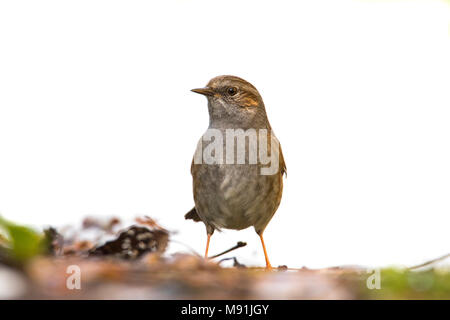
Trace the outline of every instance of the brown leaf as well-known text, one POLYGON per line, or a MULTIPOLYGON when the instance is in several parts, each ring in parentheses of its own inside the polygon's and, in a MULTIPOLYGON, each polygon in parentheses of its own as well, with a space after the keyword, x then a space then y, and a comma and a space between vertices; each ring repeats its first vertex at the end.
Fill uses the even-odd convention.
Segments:
POLYGON ((158 229, 151 230, 146 227, 133 226, 120 233, 117 239, 108 242, 90 251, 89 256, 112 256, 124 259, 136 259, 147 253, 154 252, 162 252, 166 249, 168 242, 168 235, 167 231, 158 229))

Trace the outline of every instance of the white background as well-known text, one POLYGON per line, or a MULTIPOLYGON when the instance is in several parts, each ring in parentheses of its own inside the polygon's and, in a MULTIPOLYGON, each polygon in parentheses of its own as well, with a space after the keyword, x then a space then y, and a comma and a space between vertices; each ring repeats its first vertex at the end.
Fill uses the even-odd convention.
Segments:
MULTIPOLYGON (((233 74, 248 80, 258 88, 264 98, 270 121, 282 145, 288 169, 282 204, 266 230, 265 237, 273 265, 320 267, 351 264, 368 265, 404 265, 417 263, 450 252, 449 230, 450 214, 450 5, 444 1, 186 1, 4 1, 0 2, 0 211, 6 218, 38 227, 79 223, 84 215, 117 216, 130 219, 138 215, 150 215, 169 229, 178 231, 176 239, 203 253, 205 241, 204 225, 184 220, 183 215, 193 207, 190 166, 196 142, 208 125, 206 99, 188 91, 206 84, 209 79, 220 74, 233 74)), ((234 253, 241 262, 263 265, 264 261, 259 241, 252 229, 239 232, 227 231, 213 235, 210 252, 216 253, 233 245, 238 240, 248 241, 249 246, 234 253)), ((186 250, 180 245, 170 251, 186 250)))

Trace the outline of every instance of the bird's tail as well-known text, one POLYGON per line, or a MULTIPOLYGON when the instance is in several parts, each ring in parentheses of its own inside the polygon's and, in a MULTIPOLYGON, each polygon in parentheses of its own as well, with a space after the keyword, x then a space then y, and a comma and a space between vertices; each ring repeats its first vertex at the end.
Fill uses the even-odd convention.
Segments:
POLYGON ((195 221, 196 222, 197 222, 201 221, 200 217, 199 217, 195 207, 194 208, 190 210, 186 215, 185 213, 185 219, 191 219, 195 221))

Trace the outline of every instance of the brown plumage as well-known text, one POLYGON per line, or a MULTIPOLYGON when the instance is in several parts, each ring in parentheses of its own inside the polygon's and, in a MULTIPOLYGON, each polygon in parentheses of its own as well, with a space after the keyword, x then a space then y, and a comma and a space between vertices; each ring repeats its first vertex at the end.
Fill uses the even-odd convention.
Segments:
MULTIPOLYGON (((281 199, 283 186, 282 177, 286 172, 286 167, 281 149, 268 121, 263 100, 255 87, 243 79, 233 76, 221 76, 211 79, 206 87, 192 91, 206 96, 208 100, 208 109, 210 118, 208 132, 223 135, 222 143, 215 141, 221 147, 213 152, 216 162, 209 164, 204 162, 198 163, 192 162, 191 171, 193 178, 193 189, 195 206, 184 218, 203 222, 206 227, 208 239, 205 257, 207 257, 210 238, 214 231, 223 228, 239 230, 252 226, 260 237, 265 255, 267 269, 271 268, 263 238, 263 232, 279 206, 281 199), (239 147, 233 145, 232 163, 228 163, 227 135, 229 131, 238 132, 241 128, 248 136, 248 143, 245 143, 246 135, 243 136, 245 149, 245 163, 235 162, 240 158, 233 153, 239 152, 239 147), (271 162, 264 164, 260 161, 252 163, 250 154, 262 154, 257 153, 264 144, 260 134, 266 133, 268 155, 272 155, 271 162), (265 168, 277 164, 273 172, 262 174, 265 168), (250 141, 254 130, 257 143, 253 146, 250 141), (222 161, 222 150, 227 160, 222 161)), ((203 155, 208 149, 203 144, 199 144, 197 154, 203 155)), ((238 142, 239 138, 231 139, 238 142)))

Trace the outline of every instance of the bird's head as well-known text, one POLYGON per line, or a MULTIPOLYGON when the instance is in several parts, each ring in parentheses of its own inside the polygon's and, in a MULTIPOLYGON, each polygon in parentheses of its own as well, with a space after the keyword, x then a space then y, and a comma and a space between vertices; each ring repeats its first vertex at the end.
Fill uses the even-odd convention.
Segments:
POLYGON ((226 75, 216 77, 210 80, 206 87, 190 90, 196 93, 201 94, 207 97, 210 120, 210 127, 225 128, 267 128, 269 126, 263 101, 257 89, 250 83, 238 77, 226 75))

